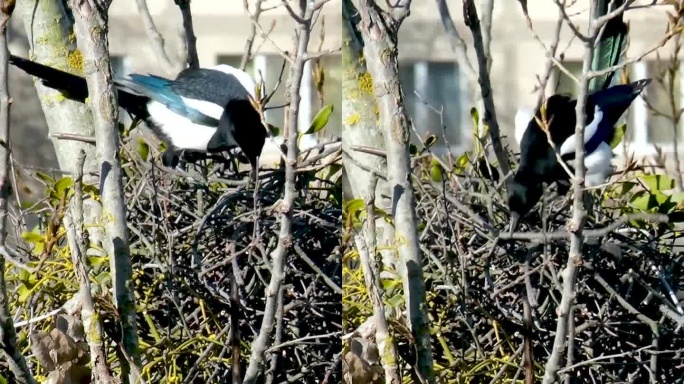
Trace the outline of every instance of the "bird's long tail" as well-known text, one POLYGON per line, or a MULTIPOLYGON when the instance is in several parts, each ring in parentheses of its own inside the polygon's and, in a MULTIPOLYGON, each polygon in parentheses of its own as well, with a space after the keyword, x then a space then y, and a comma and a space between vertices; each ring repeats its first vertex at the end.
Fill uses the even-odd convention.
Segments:
MULTIPOLYGON (((629 27, 623 20, 623 16, 619 15, 606 23, 595 45, 592 66, 592 71, 600 71, 619 64, 623 56, 626 45, 629 27)), ((605 89, 612 85, 616 72, 609 73, 592 79, 589 84, 589 94, 605 89)), ((597 17, 601 17, 623 5, 626 0, 598 0, 597 17)))
MULTIPOLYGON (((39 78, 44 85, 48 87, 59 91, 67 98, 76 101, 84 103, 88 96, 88 91, 86 79, 84 77, 76 75, 54 68, 29 60, 14 55, 10 55, 9 63, 22 70, 32 76, 39 78)), ((145 107, 146 98, 123 87, 115 80, 119 105, 131 113, 142 119, 147 118, 145 107)))
POLYGON ((45 86, 58 90, 64 94, 68 98, 77 101, 84 102, 88 96, 87 84, 85 78, 32 61, 14 55, 10 55, 9 63, 22 70, 32 76, 39 78, 45 86))

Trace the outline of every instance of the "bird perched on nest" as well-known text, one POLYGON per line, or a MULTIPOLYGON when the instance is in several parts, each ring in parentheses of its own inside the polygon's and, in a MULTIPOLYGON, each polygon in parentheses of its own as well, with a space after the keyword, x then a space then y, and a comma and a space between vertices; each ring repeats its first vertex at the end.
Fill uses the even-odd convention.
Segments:
MULTIPOLYGON (((541 197, 543 192, 543 183, 551 184, 556 183, 560 194, 565 194, 570 186, 570 178, 548 141, 548 137, 542 126, 546 128, 550 137, 562 160, 572 170, 575 153, 576 100, 564 95, 553 95, 543 102, 546 116, 542 116, 542 107, 533 112, 529 110, 519 110, 515 120, 515 136, 521 148, 520 165, 509 186, 508 195, 508 203, 511 213, 510 232, 514 231, 520 218, 529 212, 541 197)), ((586 173, 584 183, 589 187, 602 184, 611 173, 612 148, 609 144, 615 132, 615 125, 631 104, 649 83, 650 79, 641 80, 627 84, 611 86, 614 71, 602 77, 592 78, 585 108, 586 125, 584 131, 585 163, 586 173)), ((608 22, 596 50, 592 69, 596 71, 616 65, 620 59, 628 31, 621 15, 608 22)), ((608 0, 599 3, 599 16, 608 12, 608 0)), ((616 7, 620 6, 621 1, 614 1, 616 7)))
MULTIPOLYGON (((146 122, 158 138, 167 143, 167 149, 162 156, 162 163, 168 167, 175 168, 179 164, 181 155, 196 157, 203 154, 220 152, 239 147, 249 161, 255 174, 267 133, 260 116, 249 100, 255 97, 255 82, 247 73, 228 65, 222 64, 209 68, 188 68, 180 72, 174 80, 154 75, 131 74, 128 78, 114 79, 119 105, 133 116, 146 122)), ((89 95, 85 78, 15 56, 10 54, 10 63, 31 75, 40 78, 45 86, 58 90, 66 97, 83 103, 89 95)))

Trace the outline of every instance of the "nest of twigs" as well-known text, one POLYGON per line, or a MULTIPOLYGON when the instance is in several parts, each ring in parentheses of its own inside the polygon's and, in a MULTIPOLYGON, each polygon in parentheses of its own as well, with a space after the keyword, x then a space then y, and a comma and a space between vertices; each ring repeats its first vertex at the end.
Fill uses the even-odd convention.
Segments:
MULTIPOLYGON (((519 231, 530 233, 527 240, 502 239, 508 227, 509 214, 505 201, 504 183, 482 178, 477 166, 470 166, 458 175, 451 174, 442 184, 429 180, 426 170, 417 168, 417 212, 425 225, 419 233, 422 249, 430 252, 424 256, 424 266, 432 326, 440 330, 433 333, 433 355, 439 377, 482 383, 524 378, 524 338, 532 345, 534 374, 540 379, 553 348, 563 287, 563 271, 568 261, 569 239, 566 226, 571 216, 569 197, 550 198, 527 217, 519 231), (525 307, 529 304, 531 310, 526 315, 525 307)), ((574 288, 575 302, 568 326, 569 348, 562 351, 559 368, 580 382, 649 382, 674 383, 684 381, 684 313, 675 296, 682 298, 681 288, 684 283, 684 258, 676 244, 681 234, 672 223, 645 221, 625 222, 624 217, 629 195, 610 200, 605 190, 592 192, 594 199, 585 228, 593 229, 583 247, 574 288)), ((399 350, 406 362, 415 361, 413 349, 406 346, 399 350)))
MULTIPOLYGON (((435 172, 435 162, 423 155, 413 159, 420 249, 423 253, 423 273, 432 341, 432 355, 438 382, 498 383, 503 382, 522 382, 527 375, 540 383, 554 349, 570 243, 568 224, 572 215, 571 196, 558 196, 554 187, 549 187, 543 203, 520 222, 519 234, 508 235, 510 214, 505 199, 505 181, 482 177, 484 162, 472 159, 468 165, 461 163, 456 172, 435 172), (434 181, 437 174, 443 181, 434 181)), ((678 245, 683 237, 674 218, 678 210, 655 216, 651 211, 641 212, 630 204, 636 193, 614 193, 621 188, 619 183, 591 192, 581 257, 573 259, 577 272, 572 288, 573 304, 563 335, 558 366, 560 378, 569 377, 576 383, 649 382, 666 383, 684 382, 684 311, 678 300, 684 299, 684 258, 678 245)), ((416 349, 403 312, 389 311, 388 321, 397 345, 403 375, 417 382, 413 365, 417 360, 416 349)), ((359 331, 373 321, 370 301, 345 308, 349 323, 344 331, 373 342, 372 332, 359 331)), ((358 352, 374 382, 383 382, 378 351, 372 345, 360 348, 358 352)), ((385 284, 385 308, 402 295, 401 285, 385 284)), ((362 296, 362 279, 351 266, 346 276, 357 287, 349 292, 357 299, 362 296)))
MULTIPOLYGON (((284 170, 262 170, 256 200, 254 185, 246 185, 247 173, 233 174, 222 173, 222 167, 191 166, 187 171, 194 176, 172 174, 131 162, 131 169, 138 168, 141 172, 128 172, 125 180, 128 206, 128 221, 132 227, 130 240, 136 274, 136 296, 145 309, 138 317, 138 329, 142 342, 151 345, 145 353, 148 382, 157 382, 168 375, 172 367, 183 374, 184 383, 215 383, 231 381, 231 340, 228 336, 232 318, 237 312, 243 375, 250 359, 250 346, 260 331, 272 268, 271 255, 277 245, 281 230, 279 205, 284 193, 284 170), (240 295, 233 296, 236 285, 240 295)), ((340 258, 339 254, 341 209, 332 196, 340 194, 339 185, 329 180, 319 180, 315 170, 297 174, 297 187, 289 249, 286 253, 284 280, 278 298, 275 323, 267 345, 265 360, 267 376, 275 382, 321 383, 326 378, 339 381, 340 329, 340 258), (316 182, 319 188, 310 188, 316 182)))

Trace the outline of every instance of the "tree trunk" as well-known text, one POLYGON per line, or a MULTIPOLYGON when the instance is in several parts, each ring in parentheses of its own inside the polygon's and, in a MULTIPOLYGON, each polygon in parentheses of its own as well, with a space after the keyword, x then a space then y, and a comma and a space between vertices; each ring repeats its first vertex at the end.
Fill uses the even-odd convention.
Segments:
POLYGON ((388 180, 392 193, 392 214, 395 230, 394 243, 403 267, 402 278, 408 316, 408 324, 415 342, 417 355, 416 372, 422 382, 435 383, 429 325, 425 303, 425 289, 423 277, 422 255, 419 246, 417 228, 418 220, 415 210, 416 203, 412 185, 409 149, 409 122, 404 105, 404 99, 398 75, 397 41, 399 28, 403 20, 408 14, 410 1, 404 0, 399 2, 390 13, 381 10, 375 2, 363 0, 359 8, 362 21, 359 27, 364 43, 364 53, 368 69, 373 79, 374 94, 377 99, 381 125, 384 130, 387 155, 388 180))
POLYGON ((84 70, 88 86, 88 105, 91 109, 95 128, 96 151, 100 174, 100 190, 103 206, 101 221, 105 228, 105 237, 104 248, 109 256, 116 308, 121 320, 122 336, 121 350, 126 358, 122 363, 122 375, 127 375, 131 383, 137 382, 140 372, 140 360, 136 327, 136 313, 132 280, 132 272, 126 223, 126 213, 121 168, 119 160, 118 106, 113 86, 108 44, 107 14, 111 0, 74 0, 69 4, 74 15, 76 39, 83 54, 84 70))
MULTIPOLYGON (((14 4, 9 1, 0 0, 0 246, 5 247, 7 235, 6 228, 8 213, 8 201, 11 182, 9 177, 10 173, 9 116, 11 100, 9 93, 8 80, 8 66, 9 56, 6 30, 10 15, 14 4)), ((5 258, 3 254, 0 258, 0 340, 2 352, 11 371, 14 376, 14 382, 25 384, 33 384, 37 383, 30 372, 18 346, 12 315, 9 308, 9 298, 5 278, 5 258)))
MULTIPOLYGON (((21 18, 31 47, 29 55, 32 60, 79 75, 83 75, 83 61, 81 53, 76 47, 76 43, 72 28, 73 24, 60 0, 23 0, 18 2, 15 15, 21 18)), ((98 166, 93 145, 74 140, 64 140, 53 138, 55 134, 62 133, 90 137, 94 136, 93 120, 86 105, 65 98, 60 92, 44 86, 40 81, 36 81, 35 85, 45 117, 60 169, 73 175, 77 171, 78 153, 83 150, 86 154, 86 161, 83 168, 84 177, 83 181, 87 184, 97 184, 97 179, 98 166)), ((84 219, 89 236, 89 241, 96 247, 89 247, 88 255, 96 254, 102 256, 95 250, 103 244, 103 231, 95 225, 102 213, 101 204, 93 198, 84 201, 84 219)))
MULTIPOLYGON (((342 49, 343 71, 343 128, 342 132, 344 175, 348 191, 348 199, 366 199, 367 204, 373 204, 389 211, 391 206, 387 181, 379 176, 385 177, 387 170, 385 158, 353 150, 353 146, 364 146, 382 150, 384 146, 384 135, 378 121, 376 100, 372 92, 372 79, 363 60, 363 42, 356 28, 358 17, 354 17, 354 10, 350 0, 345 0, 343 6, 343 40, 342 49), (380 173, 375 176, 369 169, 380 173)), ((396 349, 390 337, 381 293, 382 289, 383 265, 387 265, 395 271, 398 265, 395 253, 390 251, 377 252, 378 244, 384 248, 389 248, 393 240, 393 227, 381 218, 376 220, 373 216, 369 216, 361 231, 354 236, 356 245, 359 251, 366 284, 374 310, 374 321, 376 325, 375 339, 379 350, 386 383, 399 383, 396 349), (380 262, 375 259, 378 254, 382 254, 380 262)))
MULTIPOLYGON (((388 212, 392 209, 389 188, 386 178, 387 166, 386 158, 354 150, 353 148, 359 146, 374 148, 384 152, 385 142, 383 130, 379 123, 378 107, 373 90, 372 78, 366 67, 363 57, 363 42, 356 28, 356 23, 353 19, 353 6, 350 0, 344 0, 343 8, 344 16, 342 54, 342 115, 343 177, 345 199, 365 199, 369 194, 369 189, 371 178, 371 170, 377 172, 379 177, 375 194, 376 206, 388 212)), ((392 244, 394 229, 385 220, 377 220, 376 227, 377 246, 387 249, 392 244)), ((383 265, 400 273, 400 266, 393 251, 381 251, 383 265)), ((397 278, 387 273, 382 273, 385 278, 397 278)))

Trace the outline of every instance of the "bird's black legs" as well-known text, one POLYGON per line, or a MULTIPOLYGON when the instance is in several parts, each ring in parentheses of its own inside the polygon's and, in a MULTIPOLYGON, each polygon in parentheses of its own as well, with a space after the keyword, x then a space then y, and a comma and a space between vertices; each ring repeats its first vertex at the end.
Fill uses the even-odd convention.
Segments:
POLYGON ((174 169, 180 164, 181 151, 173 148, 169 148, 163 152, 161 156, 162 164, 166 167, 174 169))

